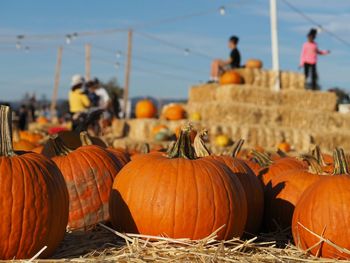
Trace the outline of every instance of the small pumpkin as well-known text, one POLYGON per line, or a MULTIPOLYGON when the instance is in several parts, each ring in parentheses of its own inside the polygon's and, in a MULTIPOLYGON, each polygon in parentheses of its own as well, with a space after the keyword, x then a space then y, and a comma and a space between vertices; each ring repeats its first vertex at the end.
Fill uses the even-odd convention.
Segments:
POLYGON ((291 149, 291 145, 287 142, 283 141, 284 142, 279 143, 277 147, 277 149, 286 153, 290 152, 292 148, 291 149))
POLYGON ((163 115, 165 119, 170 120, 180 120, 185 118, 186 116, 186 112, 182 105, 178 104, 169 104, 171 105, 167 105, 164 109, 163 115))
POLYGON ((231 139, 226 135, 224 134, 220 134, 215 137, 215 145, 222 147, 224 147, 228 146, 232 143, 231 139))
POLYGON ((226 71, 220 78, 220 83, 221 85, 236 84, 240 84, 242 83, 242 79, 241 75, 237 72, 232 70, 228 71, 226 71))
POLYGON ((138 233, 157 236, 164 235, 174 238, 181 238, 200 239, 207 236, 217 229, 225 225, 217 234, 217 240, 229 239, 235 236, 242 236, 247 216, 247 205, 244 190, 239 180, 226 165, 210 158, 196 158, 189 136, 190 128, 186 127, 182 130, 179 138, 166 155, 155 153, 146 154, 139 158, 135 158, 124 167, 114 181, 113 190, 110 201, 110 211, 112 224, 115 229, 129 233, 138 233))
POLYGON ((67 189, 62 174, 53 162, 41 155, 29 152, 14 152, 11 140, 11 113, 9 107, 5 106, 0 106, 0 118, 1 122, 0 131, 0 208, 1 212, 0 223, 0 259, 4 260, 23 259, 28 259, 32 257, 45 246, 47 247, 40 256, 43 258, 51 256, 62 240, 65 234, 68 217, 68 208, 69 206, 67 189))
POLYGON ((37 118, 36 121, 38 124, 48 124, 49 122, 49 121, 46 117, 42 116, 41 116, 37 118))
POLYGON ((152 118, 156 117, 157 113, 157 109, 153 102, 152 101, 148 99, 144 99, 137 102, 136 106, 135 111, 136 118, 152 118))
POLYGON ((263 62, 261 60, 257 59, 248 59, 246 62, 245 67, 248 68, 261 69, 263 66, 263 62))
POLYGON ((13 149, 16 151, 30 151, 36 147, 37 146, 33 143, 27 140, 23 139, 21 139, 17 130, 16 128, 13 133, 13 149))
POLYGON ((295 208, 292 224, 292 231, 295 244, 300 248, 307 251, 316 256, 337 259, 350 259, 350 227, 350 208, 349 204, 350 196, 350 176, 344 152, 340 149, 336 149, 334 154, 335 168, 333 176, 326 176, 319 180, 307 189, 301 197, 295 208))
POLYGON ((23 140, 29 141, 31 143, 35 145, 39 143, 44 138, 43 134, 36 132, 23 131, 19 131, 19 138, 23 140))
POLYGON ((191 112, 189 119, 192 121, 198 121, 202 120, 202 116, 201 115, 199 112, 193 112, 192 114, 191 112))

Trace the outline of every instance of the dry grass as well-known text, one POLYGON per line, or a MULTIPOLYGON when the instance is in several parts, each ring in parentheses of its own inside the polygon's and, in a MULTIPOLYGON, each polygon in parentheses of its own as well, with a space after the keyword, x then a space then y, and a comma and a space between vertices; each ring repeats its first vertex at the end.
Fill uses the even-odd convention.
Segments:
POLYGON ((216 234, 220 229, 202 240, 192 241, 188 239, 173 239, 165 237, 159 237, 131 234, 123 234, 112 229, 105 225, 101 224, 91 231, 86 233, 81 232, 67 233, 65 240, 52 259, 42 260, 38 260, 32 259, 33 262, 316 262, 335 262, 331 260, 315 258, 299 250, 288 242, 289 234, 288 230, 267 234, 263 234, 259 237, 254 237, 242 240, 236 238, 226 241, 219 242, 215 240, 216 234))

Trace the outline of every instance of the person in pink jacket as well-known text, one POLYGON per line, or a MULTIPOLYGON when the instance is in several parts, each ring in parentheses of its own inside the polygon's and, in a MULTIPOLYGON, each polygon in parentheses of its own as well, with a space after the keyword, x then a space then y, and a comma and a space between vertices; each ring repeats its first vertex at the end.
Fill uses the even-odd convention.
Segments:
POLYGON ((317 35, 317 30, 313 28, 312 28, 307 35, 308 41, 303 44, 300 60, 300 67, 304 67, 304 72, 306 80, 309 76, 311 73, 311 86, 312 90, 316 90, 317 88, 317 79, 318 77, 316 65, 317 63, 317 56, 320 55, 326 55, 330 53, 330 51, 328 50, 319 50, 316 41, 315 43, 315 39, 317 35))

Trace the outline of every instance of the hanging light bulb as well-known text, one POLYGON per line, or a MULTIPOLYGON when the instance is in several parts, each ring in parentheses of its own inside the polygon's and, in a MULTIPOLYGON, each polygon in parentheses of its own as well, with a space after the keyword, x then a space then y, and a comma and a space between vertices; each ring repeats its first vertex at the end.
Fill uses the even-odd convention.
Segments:
POLYGON ((72 40, 72 36, 69 34, 67 34, 66 37, 66 44, 70 44, 72 40))
POLYGON ((187 47, 184 51, 184 55, 187 56, 189 55, 190 51, 187 47))
POLYGON ((120 66, 120 63, 118 62, 117 61, 114 65, 114 67, 118 70, 120 66))
POLYGON ((224 6, 221 6, 219 9, 220 16, 221 14, 222 16, 226 14, 226 10, 224 6))
POLYGON ((18 35, 17 38, 16 45, 16 49, 21 49, 22 48, 22 44, 21 41, 24 37, 24 35, 18 35))
POLYGON ((25 48, 24 49, 26 53, 29 53, 30 47, 29 46, 25 46, 25 48))
POLYGON ((324 30, 322 26, 320 25, 318 25, 317 28, 317 33, 322 33, 324 30))
POLYGON ((75 40, 78 36, 78 33, 76 32, 74 33, 73 33, 71 37, 73 39, 71 40, 75 40))
POLYGON ((122 52, 121 51, 117 51, 116 54, 116 58, 120 58, 122 54, 122 52))

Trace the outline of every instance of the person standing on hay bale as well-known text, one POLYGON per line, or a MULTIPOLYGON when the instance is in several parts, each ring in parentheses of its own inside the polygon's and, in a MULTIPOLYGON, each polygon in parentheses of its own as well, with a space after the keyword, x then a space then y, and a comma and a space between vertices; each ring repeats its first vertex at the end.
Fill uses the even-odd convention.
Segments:
POLYGON ((225 60, 217 59, 213 60, 211 66, 211 74, 210 79, 207 83, 217 83, 219 79, 219 77, 221 73, 231 69, 238 68, 240 67, 240 63, 241 59, 240 53, 237 47, 239 40, 240 39, 236 36, 231 36, 228 42, 228 46, 230 50, 231 50, 229 59, 225 60))
POLYGON ((303 44, 300 60, 300 67, 304 67, 304 72, 306 81, 309 76, 311 73, 311 89, 313 90, 317 90, 318 88, 317 81, 318 77, 316 65, 317 63, 317 56, 320 55, 326 55, 330 53, 330 51, 328 50, 319 50, 316 42, 315 41, 317 34, 317 30, 313 28, 309 31, 309 32, 307 36, 308 41, 303 44))

